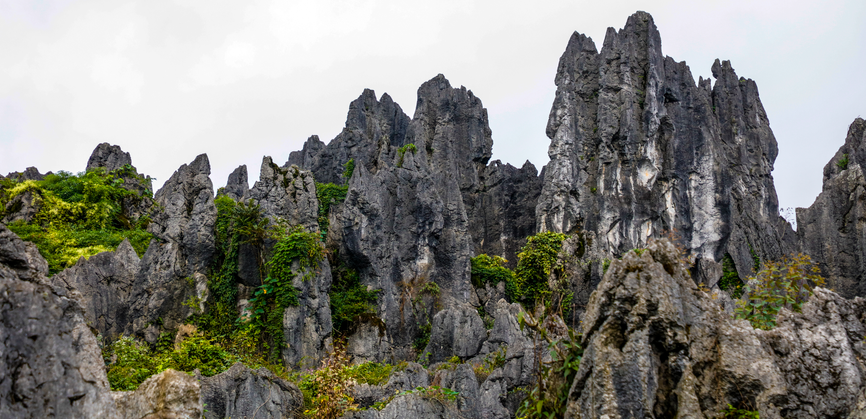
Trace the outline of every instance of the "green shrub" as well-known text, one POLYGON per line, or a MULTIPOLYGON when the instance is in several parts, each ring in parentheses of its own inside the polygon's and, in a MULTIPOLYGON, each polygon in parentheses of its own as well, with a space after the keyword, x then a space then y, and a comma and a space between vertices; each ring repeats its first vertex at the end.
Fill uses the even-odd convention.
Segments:
POLYGON ((123 337, 107 348, 106 358, 110 359, 111 355, 116 355, 116 361, 110 365, 107 374, 111 390, 118 391, 129 391, 134 390, 144 381, 151 376, 160 372, 159 366, 146 345, 138 343, 130 337, 123 337))
POLYGON ((723 258, 722 263, 723 271, 723 275, 719 282, 719 288, 730 293, 733 298, 736 299, 742 296, 744 284, 740 278, 733 260, 730 254, 726 253, 723 258))
POLYGON ((532 305, 538 300, 548 297, 551 291, 548 285, 548 278, 553 271, 562 269, 558 257, 563 241, 569 237, 565 234, 550 232, 542 232, 528 238, 527 243, 518 255, 518 264, 514 274, 514 279, 511 284, 506 284, 506 290, 512 300, 532 305))
POLYGON ((487 284, 495 285, 501 282, 510 283, 514 278, 514 272, 503 265, 508 262, 504 258, 497 256, 489 256, 485 254, 481 254, 471 259, 471 279, 474 286, 480 288, 487 284))
POLYGON ((417 147, 412 143, 410 143, 398 148, 398 153, 399 159, 396 167, 402 167, 404 159, 405 153, 410 150, 414 155, 417 151, 417 147))
POLYGON ((329 292, 333 325, 336 335, 343 335, 349 332, 360 318, 364 316, 374 316, 376 312, 376 302, 379 290, 368 291, 360 282, 360 278, 357 271, 341 265, 333 270, 333 281, 329 292))
POLYGON ((848 153, 845 153, 836 163, 837 167, 838 167, 842 170, 846 170, 849 163, 848 153))
POLYGON ((723 412, 724 414, 723 419, 760 419, 759 412, 750 410, 740 409, 735 408, 729 404, 727 408, 723 412))
POLYGON ((197 369, 205 376, 211 376, 224 371, 240 359, 209 339, 197 333, 192 336, 186 338, 176 348, 171 344, 171 335, 167 333, 169 345, 157 345, 157 350, 153 351, 145 344, 139 343, 130 337, 123 337, 105 349, 104 357, 108 360, 115 356, 115 361, 109 365, 107 375, 112 391, 129 391, 134 390, 146 379, 169 368, 190 373, 197 369))
MULTIPOLYGON (((342 186, 331 183, 320 183, 316 182, 316 187, 318 203, 318 222, 321 234, 322 241, 325 240, 329 226, 329 214, 331 205, 339 203, 345 200, 347 195, 348 186, 342 186)), ((354 170, 354 165, 351 169, 354 170)))
POLYGON ((804 304, 812 294, 815 287, 824 285, 824 279, 818 275, 819 269, 811 264, 811 259, 806 255, 800 254, 791 258, 785 257, 779 262, 767 262, 754 278, 750 278, 750 282, 754 281, 754 285, 745 285, 744 290, 746 298, 737 301, 737 305, 735 309, 735 318, 748 320, 755 328, 769 330, 775 327, 777 314, 784 307, 799 312, 804 304))
POLYGON ((348 180, 352 177, 355 167, 355 160, 353 159, 352 158, 343 165, 344 169, 344 173, 343 171, 342 176, 348 183, 348 180))

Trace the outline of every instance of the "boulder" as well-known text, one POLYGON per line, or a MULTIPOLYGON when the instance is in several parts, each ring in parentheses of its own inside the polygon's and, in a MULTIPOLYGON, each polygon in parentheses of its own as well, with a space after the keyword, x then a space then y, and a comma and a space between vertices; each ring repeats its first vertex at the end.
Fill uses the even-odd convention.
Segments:
POLYGON ((432 325, 430 340, 424 351, 430 363, 441 362, 455 356, 465 359, 472 357, 479 353, 483 342, 487 339, 487 331, 483 321, 473 307, 465 305, 454 305, 438 312, 434 317, 432 325))
POLYGON ((211 377, 199 377, 201 387, 202 401, 205 407, 204 418, 209 419, 236 418, 263 419, 277 419, 294 417, 303 410, 303 396, 295 384, 278 377, 264 367, 254 371, 237 362, 230 369, 211 377))
POLYGON ((200 386, 194 377, 179 371, 168 369, 145 380, 135 391, 123 392, 112 392, 120 417, 126 419, 198 419, 202 417, 202 399, 200 386))
POLYGON ((124 240, 114 252, 103 252, 86 259, 82 258, 73 266, 58 273, 51 278, 52 285, 69 290, 78 299, 85 311, 84 317, 87 323, 97 330, 103 338, 113 341, 120 337, 128 324, 127 314, 129 306, 129 298, 135 278, 140 266, 140 259, 128 240, 124 240))

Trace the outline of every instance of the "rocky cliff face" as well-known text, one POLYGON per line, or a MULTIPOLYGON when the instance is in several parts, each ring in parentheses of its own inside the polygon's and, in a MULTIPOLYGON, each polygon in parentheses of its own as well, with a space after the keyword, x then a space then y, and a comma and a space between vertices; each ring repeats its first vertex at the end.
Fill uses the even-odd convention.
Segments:
POLYGON ((0 403, 0 416, 22 418, 67 417, 72 418, 115 417, 116 411, 110 394, 99 347, 95 338, 84 322, 84 312, 76 301, 65 296, 63 289, 55 289, 49 285, 47 279, 48 265, 32 244, 23 242, 0 223, 0 331, 0 403))
POLYGON ((737 76, 729 62, 716 62, 711 69, 716 82, 700 79, 696 85, 687 65, 662 55, 659 33, 649 15, 641 11, 630 17, 622 31, 608 30, 600 52, 589 37, 574 33, 561 59, 556 78, 557 92, 546 131, 551 140, 543 190, 536 211, 538 229, 563 232, 594 231, 593 246, 614 256, 645 244, 648 238, 673 230, 696 259, 699 269, 712 270, 727 252, 731 255, 741 276, 751 273, 753 251, 763 259, 775 259, 797 248, 793 232, 778 215, 778 204, 771 174, 778 149, 754 82, 737 76))
POLYGON ((824 168, 823 190, 811 207, 797 209, 798 234, 801 240, 802 250, 818 264, 828 281, 828 285, 845 297, 866 296, 866 179, 863 174, 866 169, 866 121, 858 117, 850 126, 845 143, 824 168))
POLYGON ((631 251, 613 264, 591 297, 582 326, 584 354, 570 393, 567 417, 714 417, 729 404, 758 412, 761 418, 784 418, 848 417, 866 387, 866 367, 862 362, 866 349, 862 337, 866 329, 866 301, 859 298, 847 300, 826 289, 818 289, 799 314, 782 309, 777 328, 769 331, 754 329, 745 320, 733 320, 709 294, 699 290, 680 261, 678 252, 668 240, 653 241, 641 255, 631 251))

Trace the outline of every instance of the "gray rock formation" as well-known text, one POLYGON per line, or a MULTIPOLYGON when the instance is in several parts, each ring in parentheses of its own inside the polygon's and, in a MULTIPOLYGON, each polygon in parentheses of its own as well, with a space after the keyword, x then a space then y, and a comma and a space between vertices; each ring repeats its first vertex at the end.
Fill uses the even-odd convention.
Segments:
POLYGON ((242 165, 237 168, 229 175, 226 186, 220 189, 220 192, 236 201, 243 199, 249 189, 248 176, 246 165, 242 165))
POLYGON ((163 241, 173 241, 179 245, 190 271, 204 272, 212 261, 214 249, 214 225, 216 217, 216 208, 213 202, 214 195, 212 182, 209 177, 211 168, 206 154, 198 155, 189 165, 184 164, 176 171, 156 194, 154 198, 160 209, 153 217, 153 222, 149 225, 148 230, 163 241))
POLYGON ((480 187, 477 192, 464 194, 464 202, 469 207, 470 231, 475 247, 475 254, 497 255, 508 260, 507 266, 513 269, 517 263, 517 255, 528 237, 536 233, 535 211, 542 188, 542 177, 538 175, 536 168, 527 160, 520 169, 496 160, 479 171, 480 187))
POLYGON ((317 136, 310 137, 304 145, 303 150, 291 153, 287 166, 294 164, 311 171, 318 182, 342 184, 348 180, 341 178, 344 171, 343 165, 351 159, 355 160, 356 166, 364 166, 370 172, 375 173, 383 164, 380 160, 382 153, 392 148, 397 148, 407 144, 406 138, 409 127, 410 119, 402 110, 387 94, 383 94, 380 100, 376 99, 375 92, 366 88, 360 97, 350 104, 345 126, 342 132, 325 146, 317 136))
POLYGON ((140 267, 140 260, 128 240, 124 240, 114 252, 104 252, 93 256, 88 259, 81 258, 75 265, 52 276, 51 281, 55 286, 76 291, 72 293, 85 310, 84 319, 106 339, 113 342, 125 331, 128 322, 127 313, 129 306, 128 298, 132 290, 133 284, 140 267))
POLYGON ((149 342, 154 343, 160 332, 176 329, 195 309, 183 304, 192 297, 200 297, 215 251, 214 227, 216 216, 209 163, 206 155, 201 155, 188 165, 182 165, 155 195, 156 204, 159 209, 153 216, 153 221, 147 229, 159 239, 153 241, 141 259, 128 299, 129 308, 124 333, 141 335, 149 342))
POLYGON ((275 164, 270 157, 264 157, 261 165, 260 178, 246 196, 260 205, 263 214, 271 218, 279 217, 294 225, 304 226, 308 231, 314 231, 318 229, 318 201, 316 195, 315 179, 311 173, 294 166, 283 168, 275 164))
POLYGON ((753 329, 746 320, 733 320, 708 294, 699 290, 680 261, 678 252, 668 240, 651 241, 643 255, 631 252, 613 263, 591 298, 582 325, 584 354, 569 396, 567 417, 716 417, 728 404, 759 411, 761 418, 781 418, 848 417, 866 384, 866 367, 858 360, 866 356, 866 346, 862 338, 866 330, 862 320, 866 314, 866 300, 846 300, 828 290, 819 288, 800 313, 782 310, 775 329, 768 331, 753 329))
POLYGON ((866 170, 866 121, 858 117, 850 126, 845 143, 824 168, 823 190, 809 209, 798 208, 796 213, 798 229, 802 249, 821 268, 822 274, 827 280, 827 285, 845 297, 866 296, 866 180, 863 175, 866 170))
POLYGON ((44 174, 40 173, 36 167, 31 167, 26 168, 23 172, 12 172, 8 173, 5 177, 12 180, 19 182, 27 180, 43 180, 46 175, 51 174, 51 172, 44 174))
POLYGON ((2 221, 7 224, 17 221, 28 223, 33 222, 36 216, 42 207, 42 196, 32 189, 23 192, 9 200, 4 209, 2 221))
POLYGON ((112 392, 120 417, 126 419, 170 418, 175 419, 198 419, 202 417, 202 400, 200 384, 193 377, 185 373, 169 369, 146 380, 134 391, 124 392, 112 392))
POLYGON ((207 419, 237 418, 278 419, 294 417, 302 411, 303 397, 297 386, 276 376, 267 369, 252 370, 240 363, 236 363, 230 369, 211 377, 199 377, 201 388, 201 398, 206 410, 203 417, 207 419))
MULTIPOLYGON (((331 334, 333 330, 331 315, 329 291, 332 279, 330 266, 325 258, 319 265, 315 274, 311 279, 305 281, 303 271, 294 277, 293 284, 299 291, 298 296, 299 306, 291 306, 286 309, 283 316, 284 342, 282 353, 282 358, 285 365, 294 366, 301 368, 314 368, 319 366, 321 360, 333 351, 333 343, 331 334)), ((296 266, 294 271, 300 270, 296 266)))
POLYGON ((120 169, 127 165, 132 165, 131 155, 127 152, 123 152, 120 146, 114 145, 107 143, 100 143, 92 153, 87 163, 86 170, 90 170, 99 167, 103 168, 107 171, 112 171, 120 169))
POLYGON ((56 290, 46 283, 47 264, 30 243, 24 243, 0 223, 0 331, 0 416, 22 418, 66 417, 71 418, 116 417, 115 407, 110 395, 99 348, 95 337, 83 322, 83 310, 75 301, 58 294, 56 290))
POLYGON ((455 355, 465 360, 478 354, 483 342, 488 338, 484 323, 475 309, 467 305, 454 305, 437 312, 433 319, 430 340, 424 351, 427 355, 429 362, 433 363, 444 361, 455 355))
POLYGON ((608 30, 600 53, 591 39, 575 32, 561 58, 556 78, 557 91, 546 131, 551 142, 543 189, 536 212, 538 229, 565 232, 587 231, 596 233, 592 244, 602 253, 617 255, 645 244, 648 238, 674 231, 696 262, 697 270, 719 272, 718 263, 726 253, 731 255, 742 278, 751 273, 753 252, 762 259, 775 259, 796 249, 796 239, 792 230, 778 215, 778 204, 771 173, 778 149, 753 81, 737 77, 729 62, 716 61, 712 68, 715 84, 701 78, 696 85, 687 65, 662 55, 660 35, 648 13, 639 12, 630 17, 622 31, 608 30))

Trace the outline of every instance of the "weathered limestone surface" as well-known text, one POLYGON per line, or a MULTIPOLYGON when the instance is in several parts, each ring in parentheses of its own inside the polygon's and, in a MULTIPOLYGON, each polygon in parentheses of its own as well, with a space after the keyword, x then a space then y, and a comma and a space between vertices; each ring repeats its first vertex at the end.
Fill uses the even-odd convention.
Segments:
POLYGON ((201 399, 206 409, 203 417, 207 419, 239 418, 279 419, 295 417, 302 412, 303 396, 295 384, 279 378, 267 369, 252 370, 240 363, 236 363, 230 369, 211 377, 198 377, 201 387, 201 399))
POLYGON ((114 403, 110 395, 98 344, 93 334, 84 323, 83 311, 76 301, 61 294, 64 290, 56 290, 47 283, 47 264, 32 244, 23 242, 0 223, 0 349, 0 417, 23 418, 63 417, 72 418, 117 418, 114 403))
POLYGON ((236 201, 243 199, 249 190, 248 175, 246 165, 242 165, 237 168, 229 175, 226 186, 219 191, 236 201))
POLYGON ((866 330, 866 300, 847 300, 828 290, 819 288, 800 313, 782 310, 775 329, 768 331, 754 329, 744 320, 734 320, 708 294, 699 290, 680 261, 678 252, 668 240, 651 241, 643 255, 631 252, 613 263, 591 298, 582 325, 584 354, 569 397, 568 417, 597 417, 605 414, 611 417, 714 417, 729 404, 759 411, 762 418, 848 417, 866 384, 866 368, 860 360, 866 356, 866 346, 862 338, 866 330))
POLYGON ((84 309, 84 317, 88 324, 99 332, 107 341, 114 341, 125 331, 128 321, 129 297, 137 274, 140 268, 140 260, 128 240, 124 240, 114 252, 104 252, 93 256, 86 260, 82 258, 73 266, 51 277, 52 284, 70 290, 79 301, 84 309))
POLYGON ((845 297, 866 296, 866 179, 863 174, 866 169, 866 121, 858 117, 850 126, 845 143, 824 168, 823 189, 811 207, 797 209, 797 224, 802 250, 818 264, 829 286, 845 297), (842 164, 846 158, 847 165, 842 164))
POLYGON ((718 262, 729 252, 742 278, 751 273, 753 250, 762 259, 775 259, 796 250, 796 236, 778 214, 778 203, 771 174, 778 149, 754 81, 738 77, 728 61, 716 61, 712 68, 715 83, 700 78, 696 85, 688 66, 662 54, 660 36, 649 13, 639 12, 631 16, 622 30, 609 29, 600 52, 590 38, 575 32, 561 58, 556 78, 557 91, 546 131, 551 140, 543 187, 536 213, 538 229, 565 232, 593 231, 596 239, 590 244, 609 256, 621 254, 667 232, 675 232, 711 286, 717 278, 706 273, 719 271, 718 262))
POLYGON ((200 384, 195 378, 183 372, 170 369, 146 379, 135 391, 111 393, 115 401, 121 418, 128 419, 198 419, 202 417, 203 408, 200 384))
POLYGON ((132 165, 131 155, 127 152, 123 152, 120 146, 114 145, 107 143, 101 143, 95 148, 87 162, 86 170, 90 170, 96 168, 103 168, 107 171, 112 171, 120 169, 127 165, 132 165))

